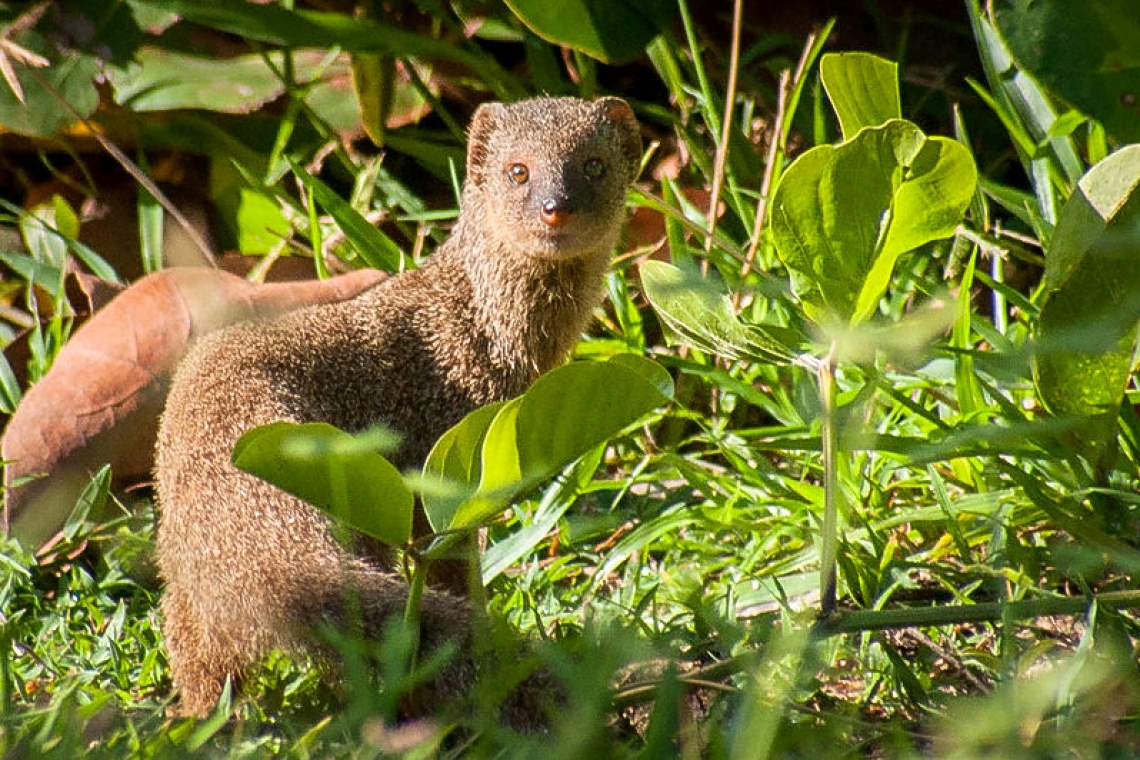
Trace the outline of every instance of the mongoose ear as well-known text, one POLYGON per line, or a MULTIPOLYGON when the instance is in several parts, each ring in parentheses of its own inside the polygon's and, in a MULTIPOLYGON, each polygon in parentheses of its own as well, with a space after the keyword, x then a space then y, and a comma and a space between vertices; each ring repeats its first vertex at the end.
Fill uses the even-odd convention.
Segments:
POLYGON ((506 111, 505 106, 501 103, 493 102, 481 104, 476 110, 472 118, 468 131, 467 172, 467 180, 477 185, 482 184, 484 177, 489 151, 490 136, 502 119, 506 111))
POLYGON ((642 147, 639 124, 630 106, 625 100, 614 97, 605 97, 598 100, 607 119, 618 128, 623 158, 626 160, 631 176, 630 180, 634 179, 640 165, 642 147))

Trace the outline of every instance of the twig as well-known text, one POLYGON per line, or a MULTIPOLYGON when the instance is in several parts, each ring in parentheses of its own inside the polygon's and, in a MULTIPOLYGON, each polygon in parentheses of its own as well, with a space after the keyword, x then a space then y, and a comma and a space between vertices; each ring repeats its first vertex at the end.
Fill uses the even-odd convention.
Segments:
POLYGON ((121 150, 107 138, 85 117, 81 114, 35 69, 28 69, 28 73, 82 125, 127 173, 146 189, 183 230, 198 249, 208 265, 215 266, 214 256, 208 244, 199 232, 149 177, 121 150))
POLYGON ((714 238, 720 195, 724 183, 737 81, 743 0, 734 0, 732 31, 727 89, 725 96, 724 111, 721 128, 721 133, 714 164, 714 173, 707 219, 707 235, 705 243, 706 254, 711 251, 714 238))
POLYGON ((782 137, 783 132, 781 125, 786 117, 787 102, 791 84, 791 72, 786 69, 781 72, 777 100, 777 110, 775 119, 772 124, 770 140, 751 239, 740 274, 742 280, 750 273, 757 253, 763 229, 767 206, 778 158, 784 149, 782 137))
MULTIPOLYGON (((786 78, 786 71, 781 75, 780 90, 778 94, 777 113, 772 141, 761 187, 761 196, 758 204, 751 241, 746 257, 746 264, 741 274, 742 277, 748 273, 755 258, 762 236, 767 204, 779 159, 785 151, 789 130, 784 122, 791 116, 787 101, 790 94, 799 84, 806 75, 809 62, 813 59, 820 32, 813 32, 807 39, 801 53, 795 72, 789 82, 786 78)), ((829 34, 831 27, 830 23, 822 33, 829 34)))

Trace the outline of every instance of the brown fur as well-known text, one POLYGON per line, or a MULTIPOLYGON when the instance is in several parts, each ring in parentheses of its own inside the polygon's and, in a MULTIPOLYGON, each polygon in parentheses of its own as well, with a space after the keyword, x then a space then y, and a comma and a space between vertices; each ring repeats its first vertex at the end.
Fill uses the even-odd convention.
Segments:
MULTIPOLYGON (((394 462, 403 469, 420 465, 438 436, 477 406, 520 395, 538 375, 563 361, 600 298, 602 279, 622 221, 625 191, 637 172, 640 144, 634 115, 623 101, 539 98, 510 105, 488 104, 476 111, 469 133, 469 151, 461 212, 450 237, 423 268, 392 278, 348 301, 303 309, 270 321, 245 323, 202 339, 178 368, 161 423, 156 464, 159 503, 158 562, 167 587, 162 603, 166 644, 183 714, 203 716, 213 708, 228 676, 238 682, 250 666, 272 649, 311 647, 310 632, 317 622, 346 625, 346 593, 358 593, 366 634, 375 635, 390 616, 403 611, 407 587, 375 557, 343 548, 322 512, 233 467, 229 458, 236 439, 249 428, 276 420, 325 421, 351 431, 382 422, 405 436, 394 462), (530 170, 525 183, 512 182, 508 169, 521 162, 530 170), (586 165, 599 158, 605 172, 590 179, 586 165)), ((424 646, 467 637, 467 606, 446 592, 428 589, 422 600, 421 624, 424 646)))

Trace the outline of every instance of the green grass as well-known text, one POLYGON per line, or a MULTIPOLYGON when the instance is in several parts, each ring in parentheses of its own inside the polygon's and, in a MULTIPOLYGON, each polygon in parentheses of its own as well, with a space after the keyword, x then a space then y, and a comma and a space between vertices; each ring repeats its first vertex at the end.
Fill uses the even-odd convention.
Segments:
MULTIPOLYGON (((716 277, 742 325, 789 329, 805 337, 798 362, 776 361, 762 352, 694 344, 693 334, 715 323, 670 325, 645 300, 635 249, 616 262, 597 327, 577 351, 581 359, 632 351, 652 357, 671 372, 677 385, 674 403, 515 503, 489 529, 488 564, 521 542, 530 547, 488 586, 489 608, 558 682, 567 702, 551 710, 549 736, 522 736, 498 726, 493 710, 518 673, 513 667, 490 668, 474 692, 422 720, 395 725, 407 644, 395 630, 380 642, 343 642, 344 671, 277 655, 213 718, 198 722, 165 717, 171 690, 156 610, 161 588, 149 556, 155 513, 146 495, 120 510, 97 478, 88 495, 114 517, 94 521, 78 510, 59 545, 38 558, 11 540, 0 547, 0 748, 5 756, 407 756, 696 757, 1127 757, 1140 743, 1134 576, 1139 568, 1135 390, 1111 419, 1107 460, 1067 421, 1047 414, 1031 369, 1044 293, 1040 263, 1055 220, 1049 216, 1073 192, 1072 159, 1086 167, 1102 154, 1103 129, 1089 122, 1028 153, 1045 112, 1020 107, 995 77, 970 89, 956 68, 949 88, 903 76, 903 113, 929 134, 955 135, 972 149, 982 186, 956 234, 901 257, 869 331, 822 337, 802 308, 758 205, 799 153, 840 134, 816 75, 820 45, 745 28, 727 146, 722 141, 729 56, 717 28, 682 4, 676 25, 632 64, 609 68, 580 54, 564 59, 505 10, 492 18, 498 43, 484 37, 455 45, 469 72, 449 82, 483 94, 588 89, 602 81, 651 83, 627 92, 656 145, 630 206, 662 213, 672 262, 716 277), (833 367, 832 459, 825 462, 823 381, 811 368, 841 347, 833 367), (950 309, 944 328, 926 335, 906 317, 939 300, 950 309), (683 194, 717 186, 721 209, 710 238, 708 220, 683 194), (835 610, 819 618, 827 603, 828 554, 835 553, 835 610), (828 502, 837 509, 834 531, 825 522, 828 502), (373 660, 378 677, 356 666, 373 660)), ((186 147, 186 134, 205 136, 202 151, 236 191, 215 198, 232 246, 255 240, 249 230, 268 219, 289 231, 259 252, 305 256, 325 246, 341 266, 401 265, 395 249, 426 253, 445 233, 454 198, 457 101, 431 93, 448 117, 392 130, 385 160, 337 139, 335 126, 303 100, 311 89, 286 66, 282 111, 223 116, 180 108, 165 120, 137 113, 156 153, 186 147), (337 204, 300 172, 317 201, 308 206, 288 172, 320 154, 324 181, 352 205, 337 204), (378 234, 361 230, 359 214, 385 218, 378 234), (258 203, 237 207, 237 186, 258 203)), ((61 289, 34 302, 28 268, 16 268, 5 304, 46 320, 33 336, 30 378, 45 372, 70 324, 61 289)), ((931 45, 929 18, 880 19, 885 55, 916 59, 911 34, 931 45)), ((992 49, 965 15, 942 20, 964 48, 959 63, 972 72, 992 49)), ((431 47, 460 24, 448 10, 418 30, 431 47)), ((59 272, 59 263, 29 245, 29 254, 39 274, 59 272)), ((5 204, 5 229, 29 224, 18 205, 5 204)), ((249 19, 238 13, 222 27, 252 37, 249 19)), ((277 19, 286 42, 303 32, 277 19)))

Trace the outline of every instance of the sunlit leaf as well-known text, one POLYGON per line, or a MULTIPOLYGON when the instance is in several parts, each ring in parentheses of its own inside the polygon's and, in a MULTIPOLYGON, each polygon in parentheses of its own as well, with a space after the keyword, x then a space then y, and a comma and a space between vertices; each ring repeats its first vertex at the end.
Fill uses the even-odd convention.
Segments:
POLYGON ((473 412, 442 436, 424 464, 425 477, 458 481, 467 498, 425 493, 422 501, 430 522, 435 530, 476 525, 504 504, 514 492, 549 477, 667 401, 672 396, 672 383, 665 369, 642 357, 625 356, 602 363, 582 362, 569 364, 541 376, 525 394, 511 401, 473 412))
POLYGON ((239 439, 232 454, 235 466, 319 507, 347 526, 389 544, 403 545, 411 535, 414 498, 397 469, 376 451, 389 439, 366 435, 356 437, 325 423, 300 424, 277 422, 250 430, 239 439))
POLYGON ((1140 145, 1132 145, 1114 153, 1086 173, 1062 211, 1046 257, 1046 293, 1039 321, 1040 351, 1035 360, 1035 377, 1042 400, 1053 413, 1093 419, 1095 429, 1078 441, 1085 453, 1095 459, 1114 429, 1114 421, 1125 391, 1136 346, 1137 323, 1140 319, 1140 145))
POLYGON ((662 262, 647 260, 639 266, 643 289, 654 309, 665 324, 681 341, 703 352, 717 354, 733 358, 761 359, 774 362, 789 362, 798 352, 794 349, 803 340, 793 330, 772 326, 745 325, 736 316, 727 295, 710 280, 690 271, 662 262))
POLYGON ((892 119, 902 118, 896 63, 867 53, 852 52, 823 55, 820 61, 820 77, 839 119, 844 139, 851 139, 861 128, 878 126, 892 119))
MULTIPOLYGON (((250 113, 284 93, 285 85, 280 76, 284 63, 284 52, 278 51, 223 58, 192 55, 155 47, 145 47, 138 51, 128 66, 110 71, 116 102, 138 112, 184 109, 194 109, 232 113, 250 113)), ((321 71, 327 50, 299 50, 292 52, 293 75, 298 83, 308 82, 321 71)))
POLYGON ((888 285, 897 257, 930 241, 951 236, 972 199, 977 176, 972 157, 963 145, 947 138, 925 136, 915 125, 903 120, 892 120, 880 127, 861 130, 855 138, 837 146, 819 146, 800 156, 787 170, 774 195, 771 230, 779 256, 794 273, 793 286, 811 318, 818 322, 840 321, 854 324, 871 316, 888 285))

